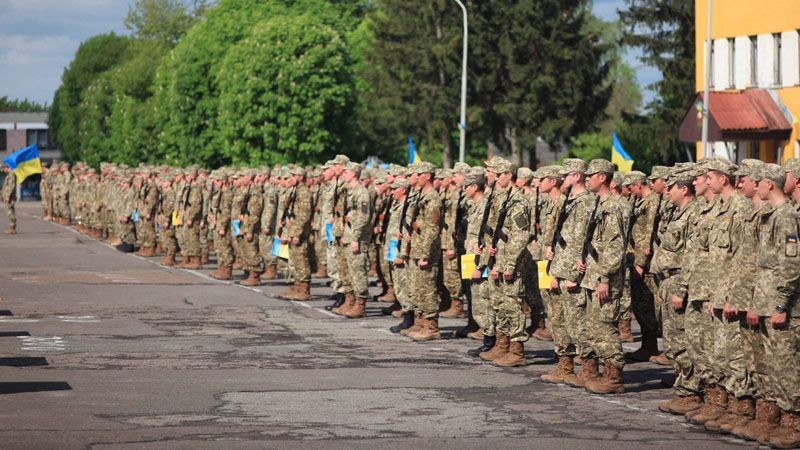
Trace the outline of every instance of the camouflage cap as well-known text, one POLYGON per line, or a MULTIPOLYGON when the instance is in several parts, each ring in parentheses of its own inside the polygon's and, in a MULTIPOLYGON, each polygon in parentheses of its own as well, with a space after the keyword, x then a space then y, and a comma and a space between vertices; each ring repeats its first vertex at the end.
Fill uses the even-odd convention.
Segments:
POLYGON ((706 158, 706 159, 698 165, 700 165, 707 170, 719 172, 731 177, 738 168, 738 166, 725 158, 717 157, 706 158))
POLYGON ((587 176, 599 173, 605 173, 611 175, 614 173, 614 165, 610 161, 603 159, 594 159, 589 163, 585 173, 587 176))
POLYGON ((517 171, 517 179, 521 179, 525 181, 529 181, 533 179, 534 177, 534 173, 530 168, 524 167, 520 167, 517 171))
POLYGON ((789 158, 784 164, 784 168, 786 172, 792 172, 796 177, 800 177, 800 158, 789 158))
POLYGON ((643 184, 647 182, 647 175, 640 171, 632 171, 624 174, 623 178, 622 185, 630 185, 638 183, 642 183, 643 184))
POLYGON ((575 158, 568 158, 563 160, 560 172, 561 175, 567 175, 574 172, 585 173, 587 169, 587 164, 584 160, 575 158))
POLYGON ((382 170, 378 170, 374 175, 374 177, 375 183, 379 184, 383 184, 388 182, 388 176, 386 172, 382 170))
POLYGON ((347 155, 338 154, 334 159, 330 161, 333 165, 345 165, 349 163, 350 161, 349 157, 345 156, 347 155))
POLYGON ((746 176, 751 177, 758 172, 765 162, 757 159, 744 159, 733 174, 735 176, 746 176))
POLYGON ((666 180, 666 185, 671 186, 677 183, 690 183, 697 177, 697 173, 695 169, 691 168, 676 168, 671 171, 669 176, 666 180))
POLYGON ((548 165, 550 166, 545 166, 538 169, 535 174, 536 178, 561 178, 561 170, 562 170, 561 166, 555 165, 548 165))
POLYGON ((449 178, 447 177, 452 177, 453 173, 454 172, 450 169, 441 169, 436 171, 436 173, 435 178, 440 179, 449 178))
POLYGON ((406 189, 410 186, 410 182, 407 179, 403 178, 396 178, 390 185, 391 190, 392 189, 406 189))
POLYGON ((485 163, 486 168, 497 174, 507 173, 511 173, 516 174, 517 169, 516 165, 499 156, 495 156, 490 160, 485 163))
POLYGON ((349 162, 345 164, 345 168, 346 170, 354 172, 359 178, 362 170, 362 166, 354 162, 349 162))
POLYGON ((783 187, 785 183, 786 173, 785 169, 777 164, 770 163, 766 163, 759 169, 759 174, 762 180, 766 179, 772 181, 776 186, 783 187))
POLYGON ((424 161, 419 163, 412 166, 410 172, 418 174, 430 173, 432 174, 436 172, 436 166, 428 161, 424 161))
POLYGON ((485 172, 482 168, 472 168, 465 176, 465 178, 462 184, 463 188, 474 184, 483 185, 486 183, 485 172))
POLYGON ((651 169, 651 174, 646 178, 652 181, 658 179, 662 179, 666 180, 670 174, 670 169, 665 166, 653 166, 651 169))
POLYGON ((612 182, 618 186, 622 186, 623 184, 624 178, 622 173, 616 170, 613 174, 612 178, 612 182))
POLYGON ((469 172, 470 171, 470 167, 467 163, 461 162, 456 162, 454 166, 453 171, 455 174, 465 174, 469 172))
POLYGON ((294 167, 289 170, 289 174, 296 176, 303 176, 303 177, 307 176, 306 170, 304 168, 300 167, 294 167))

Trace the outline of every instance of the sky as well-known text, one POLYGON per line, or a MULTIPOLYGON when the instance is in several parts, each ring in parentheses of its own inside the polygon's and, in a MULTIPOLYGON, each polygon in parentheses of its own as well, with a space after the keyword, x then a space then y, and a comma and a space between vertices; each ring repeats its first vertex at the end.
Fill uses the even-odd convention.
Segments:
MULTIPOLYGON (((80 43, 93 35, 109 32, 126 34, 122 21, 128 10, 129 0, 0 0, 0 95, 18 99, 26 98, 42 103, 51 104, 53 95, 60 83, 61 74, 72 58, 80 43)), ((634 53, 629 52, 625 58, 634 69, 643 88, 661 77, 659 72, 638 62, 634 53)), ((594 13, 605 20, 616 20, 617 10, 624 7, 624 0, 594 0, 594 13)), ((654 93, 645 91, 645 104, 651 99, 654 93)))

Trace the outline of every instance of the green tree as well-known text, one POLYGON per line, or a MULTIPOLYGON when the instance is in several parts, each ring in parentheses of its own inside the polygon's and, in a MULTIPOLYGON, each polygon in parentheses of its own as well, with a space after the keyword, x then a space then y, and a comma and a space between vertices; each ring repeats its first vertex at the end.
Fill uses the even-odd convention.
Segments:
POLYGON ((588 161, 599 158, 610 159, 611 155, 612 137, 610 133, 583 133, 570 139, 570 147, 569 156, 582 159, 588 161))
POLYGON ((219 73, 220 107, 220 133, 225 142, 221 149, 227 159, 236 164, 263 165, 293 161, 307 163, 319 161, 333 154, 342 144, 341 138, 351 126, 352 111, 355 104, 355 89, 351 63, 345 42, 336 30, 309 16, 284 16, 260 23, 251 36, 230 49, 219 73))
POLYGON ((48 111, 49 107, 45 104, 41 104, 27 99, 18 100, 20 99, 10 99, 6 96, 0 96, 0 112, 43 112, 48 111))
POLYGON ((128 13, 123 22, 125 26, 132 34, 135 39, 152 40, 168 46, 174 46, 207 9, 208 2, 203 0, 195 1, 192 6, 187 6, 182 0, 135 0, 134 4, 129 6, 128 13))

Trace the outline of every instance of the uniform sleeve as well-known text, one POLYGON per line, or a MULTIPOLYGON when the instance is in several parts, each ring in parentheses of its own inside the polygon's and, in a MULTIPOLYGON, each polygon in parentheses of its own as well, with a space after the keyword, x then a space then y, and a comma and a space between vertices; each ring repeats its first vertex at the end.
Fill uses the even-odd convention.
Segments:
POLYGON ((350 213, 348 217, 353 238, 359 242, 364 243, 369 240, 370 226, 370 221, 372 206, 368 193, 364 191, 350 199, 356 203, 351 206, 356 214, 350 213))
POLYGON ((263 206, 263 200, 260 195, 254 194, 249 198, 247 212, 248 210, 248 215, 244 217, 244 222, 242 228, 244 234, 255 234, 256 225, 260 222, 260 217, 263 206))
POLYGON ((426 258, 430 258, 437 253, 441 251, 441 248, 437 247, 437 237, 441 231, 440 219, 441 209, 441 202, 437 195, 429 195, 423 206, 424 210, 424 214, 419 214, 417 220, 420 232, 420 244, 426 255, 426 258), (420 215, 424 219, 421 223, 419 219, 420 215))
POLYGON ((779 263, 775 269, 775 276, 777 296, 775 306, 790 307, 790 303, 796 295, 800 278, 800 260, 798 239, 799 235, 797 218, 793 215, 786 214, 776 218, 774 235, 778 241, 777 258, 779 263))
POLYGON ((604 221, 601 238, 604 245, 602 251, 598 256, 598 272, 600 283, 609 283, 612 278, 620 272, 625 253, 624 242, 624 220, 620 208, 613 208, 604 216, 604 221))
POLYGON ((514 201, 508 206, 508 210, 503 224, 503 228, 508 240, 505 244, 503 251, 502 263, 499 269, 505 273, 513 273, 523 252, 527 251, 527 245, 531 222, 530 211, 529 205, 524 201, 514 201))
POLYGON ((202 198, 202 191, 200 186, 193 186, 190 188, 189 201, 189 207, 186 212, 187 218, 193 220, 201 215, 203 203, 202 198))
POLYGON ((636 233, 633 237, 634 243, 634 265, 647 268, 651 259, 645 256, 650 244, 650 240, 658 212, 658 203, 653 201, 648 201, 645 205, 646 207, 636 219, 637 223, 635 227, 636 233))
POLYGON ((310 224, 313 212, 311 208, 311 192, 307 189, 297 189, 296 194, 295 203, 293 208, 294 216, 291 220, 287 228, 288 236, 293 237, 303 237, 305 231, 310 224))

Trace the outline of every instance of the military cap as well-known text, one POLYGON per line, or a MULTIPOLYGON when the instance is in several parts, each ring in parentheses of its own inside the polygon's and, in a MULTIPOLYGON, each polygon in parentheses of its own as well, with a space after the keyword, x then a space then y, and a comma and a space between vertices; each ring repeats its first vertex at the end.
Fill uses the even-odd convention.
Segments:
POLYGON ((581 159, 573 158, 566 158, 562 163, 560 174, 562 175, 566 175, 574 172, 585 173, 587 169, 587 163, 581 159))
POLYGON ((738 168, 738 166, 730 161, 724 158, 718 157, 711 157, 704 160, 701 165, 707 170, 719 172, 729 176, 733 175, 738 168))
POLYGON ((764 163, 763 161, 756 159, 744 159, 733 174, 735 176, 747 176, 752 178, 753 175, 755 175, 764 163))
POLYGON ((361 173, 360 174, 360 178, 361 180, 365 180, 370 178, 373 177, 373 170, 369 169, 362 169, 361 173))
POLYGON ((658 179, 662 179, 666 180, 669 176, 670 172, 669 168, 665 166, 653 166, 651 169, 651 174, 646 178, 652 181, 658 179))
POLYGON ((404 178, 397 178, 391 183, 390 188, 393 189, 404 189, 408 188, 410 184, 408 180, 404 178))
POLYGON ((435 173, 436 169, 435 165, 427 161, 424 161, 414 165, 411 169, 412 173, 422 174, 427 173, 435 173))
POLYGON ((345 165, 345 169, 354 172, 359 178, 362 171, 362 166, 357 163, 353 162, 347 162, 345 165))
POLYGON ((517 178, 522 180, 529 181, 533 179, 534 177, 534 173, 530 168, 524 167, 520 167, 517 171, 517 178))
POLYGON ((644 184, 647 180, 647 175, 640 171, 632 171, 624 174, 623 178, 622 185, 631 185, 636 183, 640 183, 644 184))
POLYGON ((380 184, 386 183, 388 181, 388 177, 387 173, 381 170, 382 171, 377 171, 374 175, 374 177, 375 183, 380 184))
POLYGON ((487 169, 499 174, 502 173, 512 173, 516 174, 517 169, 516 165, 501 157, 495 156, 490 160, 485 163, 487 169))
POLYGON ((696 178, 698 174, 695 168, 674 168, 670 173, 666 181, 667 185, 671 186, 677 183, 690 183, 696 178))
POLYGON ((465 175, 466 176, 461 186, 466 187, 475 184, 484 185, 486 182, 485 175, 485 171, 481 168, 474 168, 465 175))
POLYGON ((304 178, 307 174, 305 169, 301 167, 294 167, 289 170, 289 174, 296 176, 304 176, 304 178))
POLYGON ((785 183, 786 173, 785 169, 778 165, 770 163, 765 163, 758 172, 762 180, 765 179, 771 181, 782 188, 785 183))
POLYGON ((436 171, 435 178, 438 179, 442 179, 450 177, 452 177, 453 173, 451 169, 440 169, 436 171))
POLYGON ((622 186, 623 184, 624 178, 622 173, 616 170, 613 174, 612 178, 612 182, 618 186, 622 186))
POLYGON ((561 166, 555 165, 550 165, 539 168, 536 172, 536 178, 561 178, 562 174, 561 173, 561 166))
POLYGON ((470 169, 469 165, 463 162, 456 162, 453 169, 453 172, 457 174, 464 174, 468 173, 470 169))
POLYGON ((589 163, 585 173, 587 176, 599 173, 605 173, 611 175, 614 173, 614 165, 610 161, 603 159, 594 159, 589 163))
POLYGON ((800 177, 800 158, 790 158, 784 163, 784 168, 786 172, 792 172, 796 177, 800 177))

